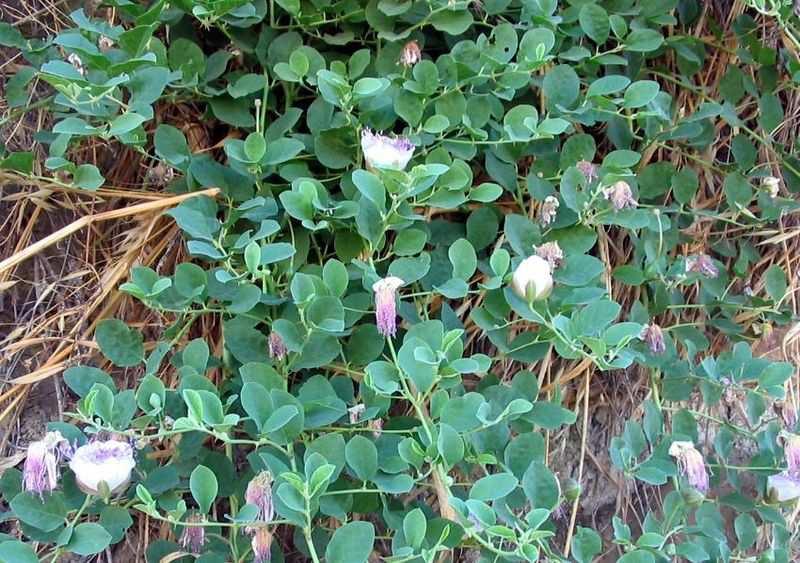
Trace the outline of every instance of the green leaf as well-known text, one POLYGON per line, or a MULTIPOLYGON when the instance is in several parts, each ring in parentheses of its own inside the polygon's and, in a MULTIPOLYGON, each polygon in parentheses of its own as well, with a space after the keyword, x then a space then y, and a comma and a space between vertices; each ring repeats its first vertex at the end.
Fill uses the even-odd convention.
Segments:
POLYGON ((353 86, 353 93, 355 97, 362 99, 376 96, 387 88, 389 84, 388 80, 380 78, 365 77, 357 80, 353 86))
POLYGON ((30 546, 20 541, 5 541, 0 544, 0 562, 5 563, 39 563, 39 559, 36 554, 30 546))
POLYGON ((654 563, 655 561, 654 557, 650 552, 643 550, 636 550, 627 553, 621 557, 616 561, 619 563, 654 563))
POLYGON ((289 243, 270 243, 261 247, 260 265, 266 265, 282 261, 292 257, 296 251, 295 247, 289 243))
POLYGON ((295 139, 283 138, 270 142, 267 146, 266 151, 261 164, 268 165, 276 165, 290 160, 297 156, 306 147, 303 143, 295 139))
POLYGON ((755 521, 752 516, 746 513, 738 515, 735 521, 735 530, 738 541, 738 550, 744 552, 754 545, 758 535, 758 529, 755 521))
POLYGON ((437 448, 442 458, 449 468, 463 459, 465 451, 464 443, 458 433, 451 426, 441 423, 437 440, 437 448))
POLYGON ((728 204, 733 207, 738 205, 745 206, 750 202, 753 196, 753 190, 747 178, 737 172, 726 175, 723 185, 724 190, 728 204))
POLYGON ((100 173, 97 167, 91 164, 80 164, 75 170, 72 177, 72 181, 75 186, 92 191, 96 190, 105 183, 105 179, 100 173))
POLYGON ((598 96, 607 96, 610 94, 614 94, 627 88, 630 83, 630 79, 622 75, 609 75, 597 79, 590 84, 587 90, 587 97, 598 96))
POLYGON ((625 92, 623 99, 623 107, 631 109, 645 106, 655 99, 660 90, 660 86, 657 82, 650 80, 642 80, 631 83, 625 92))
POLYGON ((603 262, 593 256, 587 255, 573 255, 566 258, 564 262, 555 272, 554 277, 557 282, 569 286, 578 287, 587 285, 601 275, 605 269, 603 262))
POLYGON ((579 22, 582 30, 598 45, 605 43, 609 36, 610 30, 610 23, 607 11, 597 4, 587 3, 581 9, 579 13, 579 22))
POLYGON ((662 35, 656 31, 649 29, 635 29, 625 39, 626 50, 634 52, 649 52, 654 51, 660 47, 663 43, 664 39, 662 35))
POLYGON ((10 506, 17 518, 24 523, 45 532, 54 530, 63 524, 67 511, 61 493, 48 494, 42 499, 36 494, 29 492, 22 492, 11 499, 10 506))
POLYGON ((192 496, 197 503, 202 514, 208 513, 218 493, 218 483, 215 475, 212 470, 203 465, 198 465, 192 472, 190 476, 190 489, 192 496))
POLYGON ((265 422, 263 426, 263 432, 268 433, 276 432, 291 422, 299 413, 299 411, 295 405, 284 405, 274 411, 265 422))
POLYGON ((469 498, 483 501, 491 501, 505 497, 509 494, 514 491, 518 484, 517 478, 510 473, 496 473, 482 478, 475 482, 470 491, 469 498))
POLYGON ((765 288, 770 297, 776 302, 782 300, 786 293, 788 286, 785 272, 779 265, 774 264, 765 272, 765 288))
POLYGON ((325 555, 325 563, 366 563, 373 548, 375 536, 373 523, 360 521, 349 523, 336 530, 326 548, 325 555))
POLYGON ((123 321, 116 319, 105 319, 99 323, 96 330, 95 337, 103 355, 118 367, 130 367, 135 366, 142 362, 144 358, 143 336, 136 330, 127 326, 123 321))
POLYGON ((576 418, 575 413, 565 408, 558 404, 548 401, 535 401, 531 410, 527 416, 536 425, 546 429, 555 429, 565 424, 571 424, 575 422, 576 418))
POLYGON ((70 389, 80 397, 83 398, 96 383, 103 385, 109 388, 112 392, 116 392, 116 387, 112 379, 107 373, 100 369, 88 366, 75 366, 66 370, 63 375, 65 382, 70 389))
POLYGON ((326 261, 323 267, 323 280, 328 289, 335 295, 341 297, 345 295, 347 289, 349 278, 346 267, 339 261, 334 259, 326 261))
POLYGON ((403 534, 407 544, 415 549, 419 549, 425 537, 427 526, 427 521, 425 515, 421 509, 417 508, 407 513, 403 521, 403 534))
POLYGON ((345 451, 345 456, 348 464, 355 472, 359 479, 366 481, 372 479, 378 471, 378 453, 374 444, 368 439, 362 436, 356 435, 348 441, 345 451))
POLYGON ((689 204, 694 197, 699 186, 699 180, 696 172, 690 168, 684 168, 672 176, 672 187, 675 198, 680 204, 685 205, 689 204))
POLYGON ((0 22, 0 45, 17 49, 24 50, 28 48, 28 42, 17 28, 6 22, 0 22))
POLYGON ((572 545, 573 551, 573 555, 578 563, 590 563, 594 558, 598 554, 602 551, 602 540, 598 533, 589 528, 578 527, 572 545))
POLYGON ((68 543, 66 547, 67 551, 84 556, 92 555, 100 552, 110 545, 111 540, 111 536, 101 525, 94 523, 82 523, 75 527, 68 543))
POLYGON ((0 169, 7 170, 12 170, 26 174, 30 174, 33 168, 34 156, 32 152, 24 151, 22 152, 14 152, 10 154, 5 158, 0 159, 0 169))
POLYGON ((132 112, 127 112, 115 118, 110 122, 109 135, 116 136, 121 136, 137 128, 146 121, 145 117, 139 114, 132 112))
POLYGON ((468 10, 454 10, 449 9, 435 12, 430 19, 431 23, 436 30, 445 32, 451 35, 456 36, 465 32, 473 23, 473 18, 472 13, 468 10))
POLYGON ((453 276, 468 281, 475 271, 477 267, 477 259, 475 251, 471 243, 466 239, 462 238, 454 242, 450 247, 448 251, 448 255, 453 267, 453 276))
POLYGON ((542 88, 545 96, 548 100, 549 105, 553 107, 560 106, 569 107, 579 98, 580 78, 570 65, 557 65, 548 71, 544 79, 542 88))
POLYGON ((386 191, 383 184, 379 178, 370 172, 362 170, 357 170, 353 172, 352 179, 354 184, 361 194, 375 204, 379 211, 385 212, 386 202, 386 191))
POLYGON ((186 139, 182 132, 178 129, 170 125, 164 124, 160 124, 156 130, 154 137, 154 142, 156 154, 171 164, 180 167, 186 163, 191 155, 186 139))
POLYGON ((251 132, 244 141, 244 152, 250 162, 258 162, 263 158, 267 150, 267 144, 262 134, 258 132, 251 132))
POLYGON ((542 463, 537 461, 533 461, 525 472, 522 479, 522 485, 524 493, 533 506, 537 508, 544 508, 551 510, 558 504, 560 493, 560 488, 558 482, 552 472, 542 463))

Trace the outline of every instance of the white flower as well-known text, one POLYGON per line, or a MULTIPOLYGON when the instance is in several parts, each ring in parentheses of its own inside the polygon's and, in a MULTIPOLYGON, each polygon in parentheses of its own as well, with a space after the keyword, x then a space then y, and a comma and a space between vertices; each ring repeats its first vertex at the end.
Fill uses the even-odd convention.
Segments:
POLYGON ((770 197, 774 199, 779 195, 780 187, 780 180, 775 177, 770 176, 762 178, 761 183, 762 187, 767 191, 770 197))
POLYGON ((409 139, 402 137, 389 137, 363 129, 361 137, 361 145, 367 166, 370 170, 376 168, 383 169, 404 170, 413 156, 414 146, 409 139))
POLYGON ((526 299, 535 300, 540 300, 546 298, 551 292, 553 285, 552 273, 550 264, 543 258, 534 254, 522 261, 516 269, 513 274, 511 285, 513 291, 519 296, 526 299))
POLYGON ((128 443, 112 439, 105 441, 96 441, 85 444, 76 450, 69 464, 70 468, 75 474, 78 485, 86 494, 96 494, 99 490, 100 482, 104 481, 111 492, 117 492, 123 489, 129 483, 131 472, 135 466, 132 448, 128 443))
POLYGON ((767 478, 767 488, 768 496, 772 501, 782 503, 800 498, 800 480, 792 477, 786 472, 770 476, 767 478))

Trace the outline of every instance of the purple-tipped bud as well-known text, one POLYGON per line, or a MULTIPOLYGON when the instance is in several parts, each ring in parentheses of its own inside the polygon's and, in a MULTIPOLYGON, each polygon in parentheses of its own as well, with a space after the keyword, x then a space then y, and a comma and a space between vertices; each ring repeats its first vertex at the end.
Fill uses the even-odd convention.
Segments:
POLYGON ((794 478, 800 478, 800 435, 788 432, 781 432, 785 458, 787 466, 787 473, 794 478))
POLYGON ((287 353, 287 349, 280 335, 276 332, 272 331, 269 336, 268 344, 270 357, 277 361, 284 359, 287 353))
POLYGON ((192 514, 186 520, 187 525, 184 526, 179 542, 183 550, 192 554, 196 555, 201 553, 205 544, 205 527, 203 526, 204 520, 202 516, 198 514, 192 514))
POLYGON ((349 419, 350 424, 355 424, 359 421, 361 416, 364 412, 367 407, 363 404, 358 404, 348 409, 349 419))
POLYGON ((411 141, 404 137, 391 137, 372 132, 368 129, 363 129, 361 137, 361 146, 368 170, 381 169, 404 170, 413 156, 415 146, 411 141))
POLYGON ((541 206, 539 214, 539 222, 543 227, 547 227, 555 221, 560 203, 554 196, 547 196, 541 206))
POLYGON ((271 559, 271 553, 272 535, 266 527, 260 527, 255 532, 251 541, 251 545, 254 557, 253 562, 256 563, 268 563, 271 559))
POLYGON ((402 279, 393 276, 389 276, 374 283, 372 287, 375 295, 376 322, 379 333, 386 337, 394 337, 396 333, 396 292, 404 283, 402 279))
POLYGON ((686 441, 674 441, 669 448, 669 454, 676 458, 679 470, 686 478, 691 487, 704 494, 708 492, 709 488, 709 477, 707 472, 702 454, 697 450, 692 442, 686 441))
POLYGON ((42 440, 31 442, 28 447, 27 456, 23 468, 23 486, 26 491, 33 492, 42 496, 44 492, 51 492, 57 487, 59 476, 58 463, 60 459, 66 452, 65 448, 69 449, 67 442, 58 431, 47 433, 42 440))
POLYGON ((659 325, 652 323, 643 327, 640 337, 645 342, 652 353, 658 355, 662 354, 666 351, 666 347, 663 333, 659 325))
POLYGON ((634 196, 630 186, 627 182, 621 180, 616 182, 612 185, 604 189, 603 193, 605 197, 611 204, 615 211, 619 211, 628 208, 636 208, 638 203, 634 196))
POLYGON ((257 520, 264 522, 270 522, 274 517, 274 512, 272 492, 272 484, 273 480, 270 471, 261 471, 249 482, 245 494, 245 500, 248 504, 252 504, 258 508, 258 513, 257 520))
POLYGON ((414 65, 421 60, 422 54, 419 44, 413 40, 405 44, 401 53, 399 61, 401 65, 409 67, 414 65))
POLYGON ((720 272, 710 256, 706 254, 697 254, 699 255, 688 256, 685 263, 686 273, 698 273, 708 278, 713 279, 717 278, 720 272))
POLYGON ((555 270, 561 263, 564 257, 563 252, 556 240, 551 242, 548 242, 541 245, 535 250, 535 254, 547 261, 550 265, 552 270, 555 270))
POLYGON ((583 175, 586 179, 590 183, 598 178, 599 167, 597 165, 585 160, 581 160, 576 163, 576 167, 583 175))

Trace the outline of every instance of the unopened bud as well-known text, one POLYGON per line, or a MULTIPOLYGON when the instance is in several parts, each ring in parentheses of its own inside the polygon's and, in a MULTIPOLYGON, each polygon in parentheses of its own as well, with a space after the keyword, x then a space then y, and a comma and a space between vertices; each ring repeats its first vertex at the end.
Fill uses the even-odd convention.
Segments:
POLYGON ((511 285, 513 291, 522 298, 534 301, 546 298, 551 292, 553 285, 552 270, 550 264, 542 257, 534 255, 523 260, 517 267, 513 274, 511 285))

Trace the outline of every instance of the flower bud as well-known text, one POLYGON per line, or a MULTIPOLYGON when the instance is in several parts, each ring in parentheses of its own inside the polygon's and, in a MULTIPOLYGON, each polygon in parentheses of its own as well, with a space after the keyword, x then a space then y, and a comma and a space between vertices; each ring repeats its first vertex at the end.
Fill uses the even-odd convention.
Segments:
POLYGON ((616 182, 612 185, 604 189, 603 193, 606 199, 610 201, 614 210, 619 211, 628 208, 636 208, 638 203, 633 194, 629 184, 622 180, 616 182))
POLYGON ((585 160, 581 160, 576 163, 576 167, 583 175, 586 179, 590 183, 598 178, 598 174, 599 168, 597 165, 585 160))
POLYGON ((368 129, 363 129, 361 136, 361 146, 367 168, 371 170, 379 169, 404 170, 413 156, 414 146, 409 139, 402 137, 391 137, 372 132, 368 129))
POLYGON ((710 279, 716 279, 719 275, 719 270, 709 255, 705 254, 700 254, 696 255, 686 257, 685 268, 687 273, 698 273, 710 279))
POLYGON ((358 404, 348 409, 349 419, 350 424, 357 424, 361 416, 364 412, 367 407, 363 404, 358 404))
POLYGON ((394 337, 396 333, 396 292, 404 283, 401 278, 390 276, 379 280, 373 284, 372 288, 374 292, 376 315, 376 322, 379 333, 386 337, 394 337))
POLYGON ((277 361, 284 359, 287 353, 287 349, 279 333, 272 331, 269 336, 268 342, 269 354, 271 358, 277 361))
POLYGON ((700 507, 705 499, 705 494, 697 489, 690 487, 682 489, 680 493, 685 503, 689 506, 694 507, 700 507))
POLYGON ((553 281, 550 264, 543 258, 534 254, 522 261, 517 267, 513 274, 511 285, 513 291, 522 298, 534 301, 546 298, 551 292, 553 285, 553 281))
POLYGON ((98 46, 99 50, 103 53, 107 53, 112 49, 114 45, 114 41, 110 38, 102 34, 98 40, 98 46))
POLYGON ((762 187, 766 190, 770 197, 774 199, 779 195, 780 187, 780 181, 778 178, 771 176, 762 178, 761 183, 762 187))
POLYGON ((82 77, 86 75, 86 70, 82 60, 76 53, 72 53, 67 56, 67 61, 82 77))
POLYGON ((582 491, 582 487, 576 480, 572 478, 568 478, 563 485, 563 494, 565 499, 569 502, 574 502, 580 495, 582 491))
POLYGON ((383 419, 379 418, 376 418, 369 421, 369 427, 372 431, 373 436, 376 440, 382 435, 383 427, 383 419))
POLYGON ((100 483, 104 481, 110 492, 115 493, 120 492, 128 485, 135 463, 131 446, 126 442, 111 439, 106 441, 96 441, 87 443, 76 450, 69 464, 70 469, 74 472, 78 486, 85 494, 96 495, 101 491, 100 483))
POLYGON ((413 40, 406 43, 401 53, 399 61, 401 65, 409 67, 414 65, 421 60, 422 54, 418 42, 413 40))
POLYGON ((542 203, 539 214, 539 222, 543 227, 547 227, 555 221, 560 203, 554 196, 547 196, 542 203))
POLYGON ((563 252, 557 241, 551 241, 543 244, 535 249, 535 254, 544 259, 550 264, 551 270, 555 270, 561 263, 563 259, 563 252))
POLYGON ((666 347, 662 330, 659 325, 652 323, 643 327, 640 337, 645 342, 652 353, 658 355, 662 354, 666 351, 666 347))

